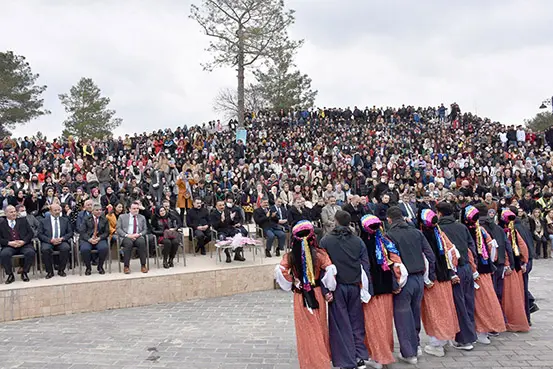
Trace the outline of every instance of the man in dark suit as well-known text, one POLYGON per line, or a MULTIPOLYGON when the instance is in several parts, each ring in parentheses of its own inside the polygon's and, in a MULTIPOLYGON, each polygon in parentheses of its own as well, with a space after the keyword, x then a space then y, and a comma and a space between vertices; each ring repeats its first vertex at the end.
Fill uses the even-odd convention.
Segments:
POLYGON ((21 277, 24 282, 29 282, 28 273, 34 261, 36 253, 31 243, 33 236, 33 232, 25 218, 17 218, 18 215, 14 206, 8 205, 5 210, 6 219, 0 222, 0 245, 2 248, 0 251, 0 261, 8 276, 5 284, 12 284, 15 280, 12 265, 12 257, 15 255, 24 255, 24 265, 21 277))
POLYGON ((288 220, 288 210, 285 205, 284 207, 283 200, 279 197, 277 197, 275 201, 275 205, 274 205, 270 207, 270 211, 276 213, 278 217, 278 224, 285 230, 289 229, 288 220))
MULTIPOLYGON (((213 229, 218 232, 218 236, 220 240, 230 237, 234 237, 236 234, 241 233, 245 236, 247 235, 247 231, 242 227, 240 222, 241 216, 239 209, 232 210, 233 204, 230 200, 231 208, 227 208, 224 201, 220 200, 216 202, 216 207, 212 212, 210 216, 210 223, 213 229)), ((235 260, 240 261, 246 260, 241 255, 241 248, 239 247, 235 249, 235 260)), ((229 249, 225 249, 224 251, 226 255, 226 262, 229 263, 232 261, 229 249)))
POLYGON ((98 265, 97 269, 100 274, 106 274, 103 265, 109 251, 108 243, 107 240, 110 232, 108 220, 102 214, 102 208, 100 204, 95 204, 92 211, 92 215, 84 220, 79 230, 80 236, 80 250, 85 266, 86 266, 85 275, 91 275, 91 251, 94 247, 98 252, 98 265))
POLYGON ((278 224, 278 216, 276 212, 272 212, 270 211, 268 199, 264 197, 261 202, 261 207, 260 207, 254 211, 253 216, 255 222, 263 231, 267 238, 266 247, 266 257, 272 257, 271 252, 272 244, 276 236, 278 240, 278 247, 276 250, 276 256, 280 256, 280 251, 284 249, 286 238, 286 233, 282 230, 278 224))
POLYGON ((404 218, 408 224, 416 225, 417 217, 417 209, 416 202, 412 202, 410 194, 407 193, 402 195, 402 199, 399 202, 398 206, 402 212, 404 218))
POLYGON ((194 236, 197 240, 197 244, 195 252, 201 251, 202 256, 206 254, 205 246, 210 240, 210 222, 209 211, 204 207, 200 198, 195 198, 193 202, 193 208, 188 210, 186 216, 186 221, 187 225, 191 228, 194 233, 194 236))
POLYGON ((38 233, 38 237, 41 242, 41 253, 46 272, 46 279, 50 279, 54 276, 53 259, 53 251, 59 251, 59 260, 58 275, 62 277, 66 277, 65 268, 69 259, 70 249, 69 241, 73 235, 73 231, 69 219, 61 216, 61 206, 55 203, 50 206, 50 214, 43 218, 40 224, 40 229, 38 233))

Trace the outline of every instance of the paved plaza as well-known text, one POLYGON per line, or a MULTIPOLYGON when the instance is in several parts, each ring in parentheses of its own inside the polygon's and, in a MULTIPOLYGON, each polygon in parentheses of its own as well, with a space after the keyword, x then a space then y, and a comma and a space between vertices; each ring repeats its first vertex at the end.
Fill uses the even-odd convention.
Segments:
MULTIPOLYGON (((275 290, 199 301, 109 311, 95 313, 53 317, 0 324, 0 368, 95 369, 177 368, 190 369, 216 368, 237 369, 298 369, 296 356, 291 294, 275 290)), ((489 346, 477 345, 473 352, 460 352, 449 349, 445 358, 424 357, 419 360, 418 368, 553 368, 553 314, 551 310, 553 303, 553 262, 538 260, 532 273, 531 286, 541 310, 533 316, 532 332, 525 334, 504 333, 489 346)), ((391 368, 406 368, 411 366, 395 363, 391 368)))

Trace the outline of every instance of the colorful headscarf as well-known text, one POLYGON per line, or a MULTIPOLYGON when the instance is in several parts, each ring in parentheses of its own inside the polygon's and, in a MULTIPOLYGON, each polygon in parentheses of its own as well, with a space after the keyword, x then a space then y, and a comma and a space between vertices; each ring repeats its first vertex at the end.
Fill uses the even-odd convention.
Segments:
POLYGON ((486 240, 486 235, 485 230, 481 227, 479 223, 479 219, 480 213, 478 209, 471 205, 467 205, 464 210, 464 218, 468 226, 475 229, 476 245, 478 254, 483 265, 487 265, 489 257, 485 240, 486 240))
POLYGON ((429 229, 433 229, 439 254, 445 257, 448 269, 454 269, 447 255, 445 255, 445 246, 444 235, 437 223, 438 223, 438 219, 437 214, 430 209, 423 209, 420 214, 421 220, 422 225, 429 229))
POLYGON ((511 241, 513 252, 516 257, 520 256, 520 253, 518 245, 516 232, 514 224, 514 220, 516 219, 516 215, 509 209, 505 209, 500 213, 500 218, 506 225, 505 229, 508 237, 511 241))
POLYGON ((389 251, 400 256, 399 250, 396 247, 390 240, 383 235, 382 228, 382 222, 378 217, 369 214, 362 217, 361 223, 365 231, 370 234, 374 235, 376 243, 375 251, 377 263, 385 271, 390 270, 388 265, 392 264, 389 258, 389 251))
POLYGON ((302 286, 305 291, 311 291, 312 287, 314 287, 316 282, 315 278, 313 262, 310 248, 308 242, 308 238, 314 235, 314 228, 312 223, 306 220, 302 220, 295 225, 292 229, 292 235, 297 240, 301 240, 302 247, 301 252, 302 274, 302 286))

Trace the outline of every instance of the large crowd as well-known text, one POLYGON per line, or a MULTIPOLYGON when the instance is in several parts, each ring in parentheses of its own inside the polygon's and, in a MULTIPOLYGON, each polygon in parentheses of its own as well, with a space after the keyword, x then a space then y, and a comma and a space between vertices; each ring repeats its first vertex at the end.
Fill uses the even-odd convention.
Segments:
MULTIPOLYGON (((465 205, 485 202, 492 216, 502 207, 509 205, 517 207, 520 218, 529 226, 536 241, 535 257, 548 257, 553 230, 553 177, 550 135, 531 131, 521 126, 508 126, 468 113, 462 113, 458 104, 430 107, 332 108, 271 112, 265 111, 246 113, 247 141, 236 139, 236 120, 224 125, 219 121, 211 121, 201 126, 181 127, 99 140, 82 140, 72 137, 50 141, 26 137, 18 140, 8 136, 0 142, 0 208, 4 211, 8 205, 16 206, 18 215, 27 217, 37 238, 41 223, 53 203, 61 205, 60 215, 68 218, 71 229, 78 234, 84 219, 93 213, 93 206, 99 207, 109 226, 109 237, 117 233, 117 221, 135 202, 149 232, 161 237, 181 227, 189 226, 198 242, 195 251, 205 253, 205 245, 212 237, 212 230, 218 230, 217 237, 248 233, 242 225, 256 221, 267 239, 267 256, 271 256, 271 244, 275 238, 282 247, 285 233, 299 221, 305 219, 315 222, 318 237, 333 229, 335 211, 342 207, 350 212, 356 224, 364 214, 371 213, 385 221, 387 209, 392 205, 399 205, 408 221, 413 222, 419 208, 434 209, 437 202, 446 201, 453 204, 456 218, 465 205), (227 214, 226 221, 217 221, 217 208, 227 214)), ((170 264, 171 251, 165 264, 170 264)))
MULTIPOLYGON (((67 266, 75 267, 75 258, 85 267, 85 275, 90 275, 94 264, 101 275, 112 245, 116 244, 124 273, 129 273, 133 248, 137 249, 142 272, 147 274, 150 256, 161 246, 164 268, 171 268, 182 241, 181 232, 188 227, 194 253, 205 254, 210 241, 250 235, 250 224, 255 222, 257 234, 266 239, 265 257, 279 256, 287 244, 293 249, 283 257, 281 285, 289 283, 311 315, 297 318, 309 325, 313 310, 326 303, 311 291, 322 284, 318 269, 333 265, 345 269, 332 241, 357 234, 364 239, 370 265, 366 265, 367 294, 396 295, 405 287, 414 299, 415 283, 405 279, 412 274, 422 283, 421 273, 426 269, 425 284, 441 292, 427 299, 425 328, 432 329, 438 307, 450 297, 443 283, 463 284, 462 299, 453 287, 458 320, 455 332, 442 333, 443 325, 434 325, 436 338, 424 351, 441 357, 446 336, 462 349, 471 349, 473 342, 489 343, 489 335, 505 330, 527 331, 531 312, 538 310, 527 287, 532 258, 549 258, 553 236, 553 132, 534 132, 521 126, 507 126, 470 113, 463 113, 456 103, 434 107, 334 108, 247 112, 244 127, 237 127, 237 122, 212 121, 202 125, 86 141, 72 137, 51 140, 7 137, 0 142, 0 206, 4 220, 0 221, 0 259, 9 284, 15 281, 13 256, 20 258, 20 278, 28 283, 31 266, 36 265, 51 279, 55 273, 65 278, 67 266), (420 236, 428 240, 423 245, 427 266, 404 245, 420 236), (500 303, 508 325, 480 323, 497 317, 497 312, 478 308, 478 303, 495 307, 500 303), (486 292, 485 298, 476 296, 477 308, 469 306, 473 274, 486 292), (374 269, 397 274, 399 285, 374 269), (509 283, 503 296, 503 277, 514 274, 509 283), (417 229, 423 231, 404 239, 404 235, 417 229), (489 286, 497 295, 491 303, 489 286), (524 279, 524 291, 515 290, 524 279), (465 231, 471 240, 458 237, 465 231), (459 308, 471 317, 460 317, 459 308), (464 327, 472 318, 473 328, 464 327), (387 260, 393 268, 381 265, 387 260), (516 321, 522 315, 526 322, 516 321)), ((393 313, 407 328, 398 333, 404 361, 416 363, 418 342, 409 329, 421 330, 414 310, 411 317, 393 313)), ((352 346, 331 353, 335 364, 356 362, 361 367, 367 351, 346 354, 352 346)), ((246 260, 241 247, 225 248, 227 262, 246 260)), ((381 362, 391 362, 388 349, 372 347, 369 335, 365 343, 370 353, 384 352, 381 362)), ((379 322, 382 316, 370 315, 389 305, 374 306, 363 314, 366 321, 379 322)), ((329 335, 340 335, 341 318, 336 318, 329 335)), ((327 302, 348 291, 325 292, 327 302)), ((310 369, 318 366, 302 355, 305 349, 298 349, 310 369)), ((357 284, 358 272, 335 279, 349 278, 357 284)), ((332 304, 331 315, 345 313, 332 304)), ((298 345, 305 344, 298 334, 298 345)))

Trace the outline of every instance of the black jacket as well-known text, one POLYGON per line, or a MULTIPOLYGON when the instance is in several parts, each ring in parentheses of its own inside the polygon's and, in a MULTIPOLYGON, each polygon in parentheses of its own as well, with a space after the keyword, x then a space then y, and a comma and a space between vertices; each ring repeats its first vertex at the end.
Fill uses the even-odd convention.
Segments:
MULTIPOLYGON (((34 235, 32 230, 26 218, 16 218, 15 230, 18 232, 20 240, 24 241, 26 245, 31 243, 32 239, 34 235)), ((7 219, 2 219, 0 222, 0 246, 7 247, 9 242, 11 241, 11 229, 7 219)))
MULTIPOLYGON (((335 278, 339 284, 359 284, 361 281, 361 268, 362 266, 368 278, 370 275, 370 269, 366 245, 358 236, 354 235, 349 227, 338 226, 323 238, 320 244, 321 248, 325 249, 333 263, 336 267, 338 272, 335 278)), ((373 295, 372 287, 369 287, 369 293, 373 295)))
POLYGON ((476 254, 475 247, 473 239, 467 227, 454 219, 453 216, 445 216, 440 218, 438 224, 443 232, 446 234, 449 239, 456 247, 460 254, 460 257, 458 261, 458 265, 461 266, 468 264, 469 260, 468 251, 472 252, 474 257, 476 254))
POLYGON ((210 223, 209 211, 204 207, 199 209, 193 208, 188 210, 186 219, 187 223, 187 226, 195 230, 200 226, 209 225, 210 223))
POLYGON ((429 266, 429 278, 432 282, 436 279, 435 270, 435 256, 426 238, 421 231, 407 224, 404 220, 393 222, 387 233, 388 238, 396 245, 403 263, 410 274, 422 274, 426 271, 424 257, 427 259, 429 266))
POLYGON ((259 208, 254 210, 253 217, 254 221, 258 226, 264 230, 272 228, 278 226, 278 214, 276 214, 276 211, 267 216, 266 212, 263 208, 259 208))
MULTIPOLYGON (((80 235, 80 240, 87 241, 93 237, 94 233, 94 216, 90 216, 84 220, 79 231, 80 235)), ((97 237, 101 240, 107 240, 110 234, 110 230, 109 223, 103 215, 99 217, 97 231, 97 237)))
POLYGON ((312 219, 311 218, 310 209, 309 209, 305 207, 300 211, 296 206, 292 206, 289 208, 288 215, 288 223, 290 227, 294 227, 298 222, 303 220, 307 220, 311 221, 312 219))
POLYGON ((534 255, 534 241, 530 229, 522 224, 519 218, 518 220, 518 217, 515 221, 515 228, 516 230, 520 235, 522 237, 528 248, 529 256, 529 261, 533 259, 534 255))
MULTIPOLYGON (((53 237, 53 231, 51 221, 51 214, 41 219, 40 224, 40 228, 38 233, 38 237, 40 241, 48 244, 53 237)), ((73 235, 73 232, 70 221, 67 217, 59 216, 59 225, 60 233, 57 237, 63 238, 65 242, 69 241, 73 235)))

